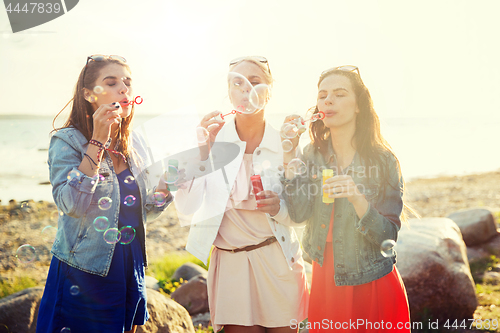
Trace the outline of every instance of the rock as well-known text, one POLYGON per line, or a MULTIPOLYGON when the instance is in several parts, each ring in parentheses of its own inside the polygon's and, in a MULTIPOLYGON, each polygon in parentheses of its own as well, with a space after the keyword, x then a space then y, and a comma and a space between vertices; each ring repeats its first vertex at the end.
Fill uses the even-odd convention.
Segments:
POLYGON ((490 284, 492 285, 496 285, 500 283, 500 274, 499 272, 489 271, 487 273, 486 271, 482 277, 484 283, 490 284))
POLYGON ((188 262, 177 268, 172 277, 172 280, 178 280, 182 278, 187 281, 198 275, 202 275, 206 277, 207 275, 207 271, 203 268, 191 262, 188 262))
POLYGON ((500 256, 500 234, 491 239, 487 242, 476 246, 467 247, 467 253, 469 262, 473 262, 485 258, 492 256, 490 255, 500 256))
POLYGON ((190 279, 187 283, 183 284, 176 290, 171 294, 171 298, 183 306, 187 309, 190 315, 194 315, 200 313, 204 313, 209 311, 208 300, 207 284, 206 277, 202 275, 198 275, 190 279))
POLYGON ((155 278, 151 276, 146 275, 145 278, 146 289, 147 288, 148 288, 152 289, 156 291, 159 291, 160 287, 159 286, 159 281, 155 278))
POLYGON ((207 313, 200 313, 191 317, 193 324, 194 327, 198 329, 200 326, 200 324, 202 328, 208 328, 208 327, 210 323, 210 312, 205 312, 207 313))
POLYGON ((477 245, 485 242, 497 235, 497 227, 492 214, 490 210, 482 208, 478 208, 474 209, 467 209, 458 211, 451 214, 447 217, 454 221, 460 228, 465 243, 469 246, 477 245))
POLYGON ((426 218, 422 219, 410 219, 410 228, 402 227, 396 248, 397 252, 397 267, 402 277, 407 291, 412 321, 427 321, 430 317, 434 320, 456 319, 460 320, 472 318, 477 305, 475 287, 468 264, 466 248, 459 228, 453 221, 447 218, 426 218))
POLYGON ((147 306, 150 317, 148 321, 144 325, 138 326, 137 333, 158 333, 181 332, 195 332, 191 318, 186 310, 182 306, 158 292, 151 289, 147 289, 147 296, 148 302, 147 306))
POLYGON ((8 296, 4 298, 0 299, 0 328, 6 329, 2 325, 8 328, 9 332, 22 332, 27 333, 36 332, 36 322, 41 298, 43 294, 44 287, 35 287, 33 288, 29 288, 8 296))

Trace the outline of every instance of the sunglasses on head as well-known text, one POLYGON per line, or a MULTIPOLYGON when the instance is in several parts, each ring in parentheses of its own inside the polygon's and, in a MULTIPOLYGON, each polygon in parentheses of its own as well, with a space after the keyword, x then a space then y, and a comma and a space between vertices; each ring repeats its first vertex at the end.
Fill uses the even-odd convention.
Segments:
POLYGON ((265 57, 261 56, 247 56, 245 57, 239 57, 234 59, 230 61, 229 65, 232 66, 237 64, 244 60, 249 59, 251 59, 267 65, 268 71, 270 73, 271 73, 268 61, 265 57))
POLYGON ((103 55, 97 54, 99 55, 92 55, 87 57, 87 60, 82 78, 83 84, 86 72, 87 66, 90 61, 94 61, 99 62, 103 61, 107 59, 117 60, 122 62, 126 63, 126 59, 123 57, 116 55, 103 55))
POLYGON ((349 72, 353 72, 356 71, 360 77, 360 74, 359 69, 357 66, 347 65, 343 65, 345 66, 340 66, 331 68, 326 70, 321 73, 321 75, 324 75, 331 72, 338 70, 349 72))

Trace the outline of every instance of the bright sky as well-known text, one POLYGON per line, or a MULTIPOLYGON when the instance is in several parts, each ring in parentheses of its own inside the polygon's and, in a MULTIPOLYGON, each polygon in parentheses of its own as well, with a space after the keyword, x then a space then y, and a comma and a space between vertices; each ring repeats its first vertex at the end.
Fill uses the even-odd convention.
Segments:
POLYGON ((317 81, 320 73, 330 67, 349 64, 359 66, 362 77, 371 92, 377 111, 381 117, 499 117, 500 65, 500 48, 498 44, 500 1, 473 1, 469 0, 379 1, 335 1, 329 0, 307 1, 261 0, 245 1, 223 0, 199 0, 185 1, 81 0, 75 8, 60 18, 20 33, 12 34, 6 12, 0 4, 0 89, 2 100, 1 114, 32 114, 55 115, 69 99, 79 72, 90 54, 116 54, 124 56, 132 68, 136 93, 146 100, 140 111, 149 114, 157 114, 194 104, 203 114, 220 108, 227 94, 226 76, 229 60, 244 55, 262 55, 268 58, 275 81, 273 95, 267 110, 282 113, 303 113, 315 103, 317 81))

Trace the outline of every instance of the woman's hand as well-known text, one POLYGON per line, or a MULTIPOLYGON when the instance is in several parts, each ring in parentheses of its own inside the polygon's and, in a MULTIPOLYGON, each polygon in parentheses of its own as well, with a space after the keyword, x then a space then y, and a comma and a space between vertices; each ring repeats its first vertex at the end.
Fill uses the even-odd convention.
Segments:
POLYGON ((359 190, 356 184, 353 180, 351 176, 347 175, 338 175, 325 180, 323 187, 322 188, 325 193, 329 193, 329 198, 347 198, 351 204, 353 204, 359 218, 360 218, 365 214, 369 204, 364 195, 359 190))
POLYGON ((265 199, 263 199, 257 200, 257 206, 256 210, 257 210, 264 213, 268 213, 272 216, 274 216, 279 213, 280 207, 280 199, 277 193, 273 191, 267 190, 265 190, 255 194, 257 196, 265 196, 265 199))
POLYGON ((115 103, 101 105, 93 114, 93 130, 92 139, 93 139, 102 143, 105 144, 109 138, 111 134, 111 126, 116 123, 119 123, 121 118, 120 114, 121 112, 119 103, 115 102, 115 103))
POLYGON ((210 152, 210 148, 215 141, 217 135, 224 125, 226 123, 222 120, 218 120, 216 117, 222 113, 218 111, 214 111, 209 113, 203 117, 198 127, 204 129, 208 131, 208 137, 205 137, 204 134, 197 131, 198 140, 200 149, 201 160, 203 161, 207 159, 210 152))

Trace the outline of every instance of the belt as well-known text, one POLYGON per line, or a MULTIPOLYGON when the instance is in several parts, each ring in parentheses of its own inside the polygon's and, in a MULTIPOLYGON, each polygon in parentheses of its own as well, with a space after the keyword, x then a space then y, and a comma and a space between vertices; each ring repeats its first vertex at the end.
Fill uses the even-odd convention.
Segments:
POLYGON ((231 249, 225 249, 217 247, 217 249, 234 253, 246 251, 251 251, 259 248, 265 246, 269 245, 277 241, 276 237, 274 236, 273 236, 260 243, 256 245, 252 245, 241 248, 231 249))

